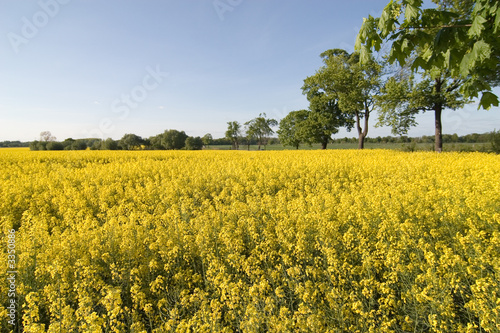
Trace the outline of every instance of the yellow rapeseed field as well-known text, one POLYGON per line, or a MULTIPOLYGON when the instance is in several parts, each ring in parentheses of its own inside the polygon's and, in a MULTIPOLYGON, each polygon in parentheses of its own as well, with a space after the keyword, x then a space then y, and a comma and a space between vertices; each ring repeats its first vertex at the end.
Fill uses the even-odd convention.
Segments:
POLYGON ((128 151, 35 152, 20 150, 0 150, 0 219, 5 269, 1 270, 0 299, 0 332, 375 332, 500 332, 500 156, 481 153, 408 153, 381 150, 359 151, 279 151, 257 152, 235 151, 128 151), (12 301, 16 311, 8 309, 12 301))

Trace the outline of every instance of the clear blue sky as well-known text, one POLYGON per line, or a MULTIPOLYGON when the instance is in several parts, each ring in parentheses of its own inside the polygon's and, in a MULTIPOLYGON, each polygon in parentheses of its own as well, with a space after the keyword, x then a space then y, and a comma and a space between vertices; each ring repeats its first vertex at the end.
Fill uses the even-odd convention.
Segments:
MULTIPOLYGON (((331 48, 344 48, 351 51, 363 17, 380 14, 388 0, 321 1, 317 0, 179 0, 173 1, 106 0, 60 0, 14 1, 1 0, 0 17, 0 140, 36 140, 41 131, 49 131, 60 140, 67 138, 101 137, 118 139, 128 132, 147 137, 172 129, 184 130, 187 134, 195 136, 210 133, 215 137, 223 137, 228 121, 245 122, 262 113, 279 120, 291 111, 307 108, 308 103, 301 90, 304 79, 315 72, 321 65, 320 53, 331 48)), ((472 105, 465 109, 444 115, 444 132, 462 134, 500 129, 500 114, 498 108, 488 111, 476 111, 476 106, 472 105)), ((409 133, 414 136, 433 135, 433 113, 418 118, 419 126, 409 133)), ((374 128, 375 116, 368 136, 390 135, 390 128, 374 128)), ((336 137, 357 135, 342 131, 336 137)))

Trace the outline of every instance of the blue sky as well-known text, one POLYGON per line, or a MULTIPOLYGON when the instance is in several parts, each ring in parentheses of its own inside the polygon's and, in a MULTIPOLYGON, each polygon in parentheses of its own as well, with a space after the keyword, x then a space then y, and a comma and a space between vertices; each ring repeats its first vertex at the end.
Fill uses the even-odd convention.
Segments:
MULTIPOLYGON (((215 137, 223 137, 228 121, 246 122, 262 113, 279 120, 291 111, 307 108, 308 103, 301 90, 304 78, 313 74, 322 64, 319 54, 330 48, 343 48, 351 51, 363 17, 380 14, 388 0, 321 1, 317 0, 175 0, 170 1, 108 0, 60 0, 14 1, 1 0, 0 18, 0 140, 36 140, 41 131, 49 131, 60 140, 67 138, 101 137, 118 139, 128 132, 147 137, 172 129, 184 130, 187 134, 195 136, 210 133, 215 137)), ((443 114, 443 132, 464 134, 500 129, 500 113, 498 109, 476 111, 477 105, 468 105, 465 109, 443 114)), ((409 131, 412 136, 433 135, 433 113, 427 113, 418 118, 419 126, 409 131)), ((375 128, 374 116, 368 136, 390 135, 389 127, 375 128)), ((357 135, 341 131, 336 137, 357 135)))

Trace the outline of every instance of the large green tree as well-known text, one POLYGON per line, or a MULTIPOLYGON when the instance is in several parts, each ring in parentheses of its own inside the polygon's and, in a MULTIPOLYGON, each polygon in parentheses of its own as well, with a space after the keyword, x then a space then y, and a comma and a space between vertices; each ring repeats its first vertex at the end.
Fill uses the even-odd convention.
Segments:
POLYGON ((421 69, 425 71, 439 69, 449 71, 449 76, 463 80, 459 91, 467 98, 474 98, 482 94, 478 106, 488 109, 499 104, 498 97, 490 91, 499 83, 500 37, 500 2, 490 0, 434 0, 439 5, 435 8, 423 8, 423 0, 391 0, 385 8, 379 18, 369 17, 364 20, 356 41, 356 49, 360 51, 362 63, 369 61, 372 50, 379 51, 383 42, 391 42, 390 62, 398 61, 403 67, 410 58, 412 70, 421 69), (416 53, 418 57, 410 57, 416 53))
POLYGON ((379 121, 377 125, 387 125, 392 127, 393 134, 406 134, 410 127, 416 125, 415 116, 421 112, 434 111, 435 137, 435 151, 441 152, 443 143, 442 134, 442 123, 441 119, 442 113, 445 109, 455 109, 463 107, 467 101, 459 91, 461 80, 456 78, 451 78, 447 70, 425 71, 417 82, 413 75, 405 76, 395 76, 387 80, 377 100, 379 115, 379 121))
POLYGON ((272 128, 278 125, 278 122, 274 119, 268 119, 264 112, 257 117, 245 123, 246 127, 247 127, 246 132, 248 138, 253 137, 257 139, 258 143, 258 150, 261 150, 261 145, 266 144, 266 139, 275 132, 272 128))
POLYGON ((208 148, 211 143, 213 142, 213 138, 211 134, 209 133, 205 134, 202 138, 203 145, 204 145, 208 148))
POLYGON ((340 112, 339 126, 345 126, 350 130, 354 125, 357 130, 359 141, 359 149, 364 149, 364 140, 368 133, 368 124, 370 116, 375 107, 375 97, 379 92, 381 84, 382 66, 372 58, 368 62, 361 64, 357 53, 350 53, 341 49, 326 50, 321 54, 324 64, 314 75, 307 78, 304 82, 303 91, 307 96, 310 103, 310 109, 314 111, 322 108, 329 103, 330 109, 334 107, 340 112))
POLYGON ((300 110, 298 111, 292 111, 285 117, 280 121, 278 131, 277 131, 280 142, 285 146, 291 146, 297 149, 299 148, 299 145, 307 140, 304 136, 304 128, 305 122, 308 118, 310 111, 306 110, 300 110))

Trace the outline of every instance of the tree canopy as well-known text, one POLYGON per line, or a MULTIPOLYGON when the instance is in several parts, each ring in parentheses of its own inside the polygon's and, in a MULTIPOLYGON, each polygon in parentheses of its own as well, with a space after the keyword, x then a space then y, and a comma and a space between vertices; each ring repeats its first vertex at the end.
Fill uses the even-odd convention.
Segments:
POLYGON ((238 149, 239 147, 239 139, 241 135, 241 126, 239 122, 235 121, 232 121, 227 123, 228 127, 225 133, 225 137, 231 140, 233 149, 238 149))
POLYGON ((372 59, 366 63, 361 64, 357 53, 350 53, 341 49, 330 49, 321 54, 324 64, 314 75, 305 79, 302 89, 310 102, 311 111, 322 112, 325 118, 326 114, 332 115, 336 123, 334 128, 345 127, 349 130, 355 126, 358 132, 359 142, 359 148, 362 149, 364 145, 364 139, 367 135, 369 117, 375 106, 375 97, 380 89, 382 65, 372 59))
POLYGON ((192 137, 190 136, 186 138, 185 143, 185 148, 188 150, 201 150, 203 147, 203 141, 201 137, 197 136, 198 137, 192 137))
POLYGON ((144 141, 140 136, 133 134, 125 134, 119 141, 118 145, 123 149, 126 150, 131 150, 135 149, 140 148, 143 143, 144 145, 144 141))
POLYGON ((499 36, 500 18, 500 5, 499 1, 481 0, 448 0, 434 1, 439 5, 435 8, 423 8, 423 0, 390 0, 379 18, 369 17, 364 19, 363 24, 357 37, 356 48, 360 53, 362 62, 369 62, 372 50, 379 51, 383 42, 387 41, 391 43, 389 62, 397 61, 402 67, 409 60, 413 70, 422 69, 426 71, 438 68, 448 70, 451 76, 463 80, 459 91, 467 98, 473 98, 482 95, 478 106, 486 109, 499 104, 498 97, 490 91, 499 83, 500 40, 499 36), (416 53, 417 57, 411 58, 416 53))
POLYGON ((278 126, 278 122, 274 119, 268 119, 265 113, 261 113, 259 116, 245 123, 247 127, 246 131, 248 139, 254 137, 258 140, 258 149, 260 150, 262 144, 266 144, 265 139, 274 133, 272 127, 278 126))
POLYGON ((397 76, 389 78, 381 90, 381 94, 377 98, 377 102, 379 114, 379 121, 377 125, 387 125, 392 127, 392 133, 402 135, 407 133, 410 127, 417 125, 415 117, 419 112, 434 111, 435 115, 434 119, 435 127, 435 150, 439 152, 442 151, 442 125, 441 118, 442 112, 446 109, 450 109, 454 110, 463 106, 467 101, 460 93, 458 89, 462 80, 450 78, 449 71, 445 70, 439 75, 430 71, 424 72, 417 82, 412 75, 403 77, 397 76))
POLYGON ((277 131, 280 142, 285 146, 291 146, 297 149, 299 148, 300 143, 305 142, 307 139, 304 134, 304 126, 305 122, 308 118, 310 111, 307 110, 291 111, 287 116, 280 121, 279 126, 279 130, 277 131))

